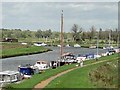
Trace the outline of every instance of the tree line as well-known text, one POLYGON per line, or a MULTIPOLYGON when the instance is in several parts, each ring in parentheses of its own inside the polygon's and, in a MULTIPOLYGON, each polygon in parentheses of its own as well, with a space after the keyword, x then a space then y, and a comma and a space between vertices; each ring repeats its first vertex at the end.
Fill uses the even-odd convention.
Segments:
MULTIPOLYGON (((84 28, 80 27, 76 24, 74 24, 71 28, 70 32, 64 32, 64 39, 68 41, 81 42, 81 43, 86 41, 87 40, 91 41, 92 40, 97 38, 97 37, 104 42, 108 41, 110 39, 115 42, 117 43, 117 42, 119 38, 120 34, 117 28, 113 30, 112 29, 108 29, 104 30, 102 28, 98 29, 95 28, 95 26, 93 26, 88 30, 84 30, 84 28)), ((54 31, 50 30, 52 29, 46 30, 42 30, 40 29, 36 31, 27 30, 15 29, 3 29, 5 28, 1 29, 0 30, 2 30, 1 34, 2 36, 2 38, 17 38, 19 41, 19 38, 42 38, 55 39, 55 38, 59 39, 60 37, 60 32, 54 31)))

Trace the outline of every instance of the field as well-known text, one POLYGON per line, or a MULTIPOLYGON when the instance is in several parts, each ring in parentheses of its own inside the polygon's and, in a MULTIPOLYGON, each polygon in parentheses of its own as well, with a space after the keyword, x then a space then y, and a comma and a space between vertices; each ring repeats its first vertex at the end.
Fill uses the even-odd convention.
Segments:
POLYGON ((92 65, 92 63, 96 61, 94 59, 92 62, 88 61, 84 64, 90 64, 91 62, 91 65, 81 68, 79 68, 66 74, 62 76, 57 78, 50 83, 50 84, 45 87, 48 88, 117 88, 118 84, 118 69, 117 56, 113 55, 108 57, 103 57, 99 60, 105 60, 105 61, 98 64, 96 64, 92 65))
POLYGON ((2 43, 2 48, 1 46, 2 50, 2 54, 1 57, 4 58, 16 56, 27 55, 40 53, 49 51, 51 50, 43 47, 38 47, 31 45, 23 45, 19 43, 2 43))

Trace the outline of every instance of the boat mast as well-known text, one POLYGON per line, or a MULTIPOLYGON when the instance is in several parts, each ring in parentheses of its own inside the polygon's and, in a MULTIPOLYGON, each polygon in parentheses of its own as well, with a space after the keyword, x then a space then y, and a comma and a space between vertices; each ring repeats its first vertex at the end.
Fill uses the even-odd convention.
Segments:
POLYGON ((118 32, 117 42, 117 46, 119 49, 119 34, 118 32))
POLYGON ((111 33, 109 33, 109 47, 110 47, 111 35, 111 33))
POLYGON ((60 42, 61 46, 60 53, 61 57, 63 54, 63 11, 62 9, 61 16, 61 29, 60 38, 60 42))
POLYGON ((99 53, 99 31, 97 34, 97 56, 99 53))

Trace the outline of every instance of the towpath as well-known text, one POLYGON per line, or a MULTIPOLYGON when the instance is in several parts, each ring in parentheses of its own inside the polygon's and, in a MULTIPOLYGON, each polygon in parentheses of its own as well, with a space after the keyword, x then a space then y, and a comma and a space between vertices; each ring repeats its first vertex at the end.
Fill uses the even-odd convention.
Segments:
MULTIPOLYGON (((44 88, 46 86, 53 80, 58 77, 60 77, 60 76, 65 74, 69 72, 78 68, 81 68, 79 67, 74 67, 74 68, 67 70, 57 74, 57 75, 51 77, 47 79, 42 81, 36 85, 33 89, 34 90, 39 89, 39 90, 44 88)), ((102 60, 104 61, 99 61, 89 64, 83 66, 83 67, 95 64, 107 61, 109 60, 102 60)))

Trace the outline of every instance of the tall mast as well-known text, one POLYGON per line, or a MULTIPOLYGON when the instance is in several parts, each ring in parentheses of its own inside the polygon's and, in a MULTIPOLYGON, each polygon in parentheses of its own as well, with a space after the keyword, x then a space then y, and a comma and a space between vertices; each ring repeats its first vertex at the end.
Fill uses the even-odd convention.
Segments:
POLYGON ((99 53, 99 31, 97 34, 97 56, 99 53))
POLYGON ((118 32, 117 42, 117 46, 119 49, 119 34, 118 32))
POLYGON ((60 53, 61 57, 63 54, 63 11, 62 9, 61 16, 61 29, 60 38, 60 42, 61 46, 60 53))
POLYGON ((110 46, 111 42, 110 44, 111 40, 111 31, 109 34, 109 48, 110 46))

